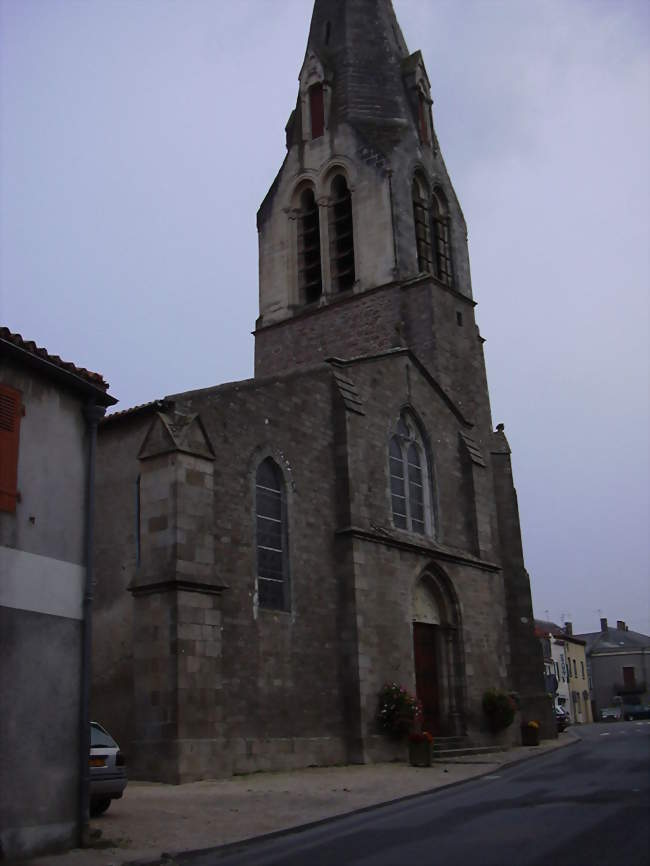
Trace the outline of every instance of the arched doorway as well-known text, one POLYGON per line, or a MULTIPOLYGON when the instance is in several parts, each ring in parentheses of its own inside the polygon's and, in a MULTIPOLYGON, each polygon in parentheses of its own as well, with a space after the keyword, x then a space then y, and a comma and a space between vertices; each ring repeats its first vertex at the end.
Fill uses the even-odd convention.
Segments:
POLYGON ((423 729, 439 736, 458 736, 464 733, 463 702, 463 682, 461 652, 461 640, 458 604, 447 577, 432 571, 427 571, 418 580, 414 588, 413 603, 413 649, 415 673, 416 693, 423 706, 423 729))

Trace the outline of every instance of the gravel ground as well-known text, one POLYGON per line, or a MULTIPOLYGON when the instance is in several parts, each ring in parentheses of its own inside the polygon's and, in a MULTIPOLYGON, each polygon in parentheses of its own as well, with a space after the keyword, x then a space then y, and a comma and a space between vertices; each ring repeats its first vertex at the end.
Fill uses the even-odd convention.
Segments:
POLYGON ((572 743, 571 733, 563 733, 554 741, 545 741, 537 748, 518 747, 505 752, 457 759, 453 762, 436 763, 430 768, 418 768, 399 763, 303 769, 284 773, 263 773, 175 786, 135 781, 130 782, 122 799, 113 802, 105 815, 91 821, 91 830, 102 832, 91 847, 23 861, 30 866, 119 866, 137 860, 156 861, 162 854, 213 847, 331 817, 444 786, 493 772, 503 766, 572 743))

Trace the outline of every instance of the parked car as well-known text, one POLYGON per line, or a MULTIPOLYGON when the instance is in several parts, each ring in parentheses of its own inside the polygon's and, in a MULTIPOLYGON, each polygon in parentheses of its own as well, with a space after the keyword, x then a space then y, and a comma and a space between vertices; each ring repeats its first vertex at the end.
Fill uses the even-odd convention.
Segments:
POLYGON ((89 807, 91 816, 98 816, 107 810, 112 799, 120 799, 127 784, 127 777, 124 756, 120 751, 118 745, 108 732, 97 722, 91 722, 91 733, 89 762, 90 774, 90 802, 89 807))
POLYGON ((556 705, 554 709, 556 724, 558 732, 564 731, 570 724, 570 718, 568 714, 564 708, 558 705, 556 705))
POLYGON ((626 720, 631 720, 650 719, 650 706, 638 704, 636 705, 623 705, 623 715, 626 720))
POLYGON ((604 708, 600 710, 600 721, 620 721, 622 718, 622 711, 620 706, 613 707, 604 708))

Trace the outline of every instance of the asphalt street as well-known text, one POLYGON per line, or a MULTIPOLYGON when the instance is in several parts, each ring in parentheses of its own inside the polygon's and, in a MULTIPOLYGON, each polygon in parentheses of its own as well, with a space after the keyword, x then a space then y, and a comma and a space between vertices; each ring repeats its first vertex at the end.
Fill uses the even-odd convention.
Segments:
POLYGON ((467 783, 329 821, 313 827, 220 849, 176 855, 176 862, 185 866, 407 866, 554 866, 565 863, 574 866, 650 866, 649 818, 650 810, 650 721, 591 725, 575 728, 579 743, 467 783))

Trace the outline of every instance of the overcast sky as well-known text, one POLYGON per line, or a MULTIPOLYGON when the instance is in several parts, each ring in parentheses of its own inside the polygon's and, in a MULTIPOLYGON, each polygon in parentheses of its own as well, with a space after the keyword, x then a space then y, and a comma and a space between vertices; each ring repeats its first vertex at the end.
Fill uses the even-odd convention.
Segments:
MULTIPOLYGON (((649 5, 645 0, 502 0, 393 0, 410 51, 421 48, 431 81, 437 136, 467 220, 478 321, 484 338, 494 421, 504 422, 511 446, 536 617, 574 621, 574 631, 598 630, 600 616, 626 620, 630 627, 650 634, 648 463, 649 5)), ((251 376, 258 294, 255 214, 284 157, 284 125, 294 104, 311 14, 312 0, 0 0, 0 322, 62 357, 104 374, 122 409, 166 394, 251 376)))

